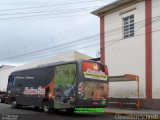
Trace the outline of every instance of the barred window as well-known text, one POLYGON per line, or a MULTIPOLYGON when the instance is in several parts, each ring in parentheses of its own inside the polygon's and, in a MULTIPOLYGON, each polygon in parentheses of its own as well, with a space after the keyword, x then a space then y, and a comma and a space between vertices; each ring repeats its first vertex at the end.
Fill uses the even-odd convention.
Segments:
POLYGON ((123 34, 124 36, 122 37, 126 38, 134 36, 134 15, 133 15, 123 18, 123 34))

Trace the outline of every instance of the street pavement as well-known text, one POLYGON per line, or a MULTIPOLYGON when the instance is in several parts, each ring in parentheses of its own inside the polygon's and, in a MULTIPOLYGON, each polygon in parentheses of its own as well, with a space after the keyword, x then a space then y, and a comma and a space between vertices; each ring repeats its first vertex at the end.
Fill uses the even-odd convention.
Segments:
POLYGON ((128 119, 130 120, 134 119, 139 120, 160 120, 160 110, 153 110, 141 109, 137 109, 121 108, 106 108, 105 113, 108 115, 114 115, 115 117, 115 119, 119 119, 123 120, 121 119, 125 120, 123 119, 128 120, 128 119))
POLYGON ((5 104, 0 103, 0 111, 1 117, 0 115, 0 120, 115 120, 115 115, 108 115, 103 113, 99 114, 74 114, 70 115, 68 114, 64 111, 63 111, 56 113, 48 113, 50 114, 44 113, 40 110, 35 110, 34 108, 30 107, 26 107, 19 109, 13 109, 12 110, 11 105, 5 104), (8 119, 9 118, 11 119, 8 119))
POLYGON ((105 112, 108 114, 136 114, 151 115, 156 115, 160 116, 160 110, 154 110, 140 109, 131 109, 127 108, 129 109, 125 108, 127 109, 121 108, 122 109, 118 108, 106 108, 105 112))
POLYGON ((57 113, 52 113, 54 112, 48 113, 43 113, 42 110, 37 110, 32 107, 24 107, 20 109, 13 109, 12 110, 11 105, 5 104, 0 103, 0 120, 129 120, 127 119, 132 120, 160 120, 160 111, 156 110, 142 110, 124 109, 110 108, 106 108, 105 113, 100 113, 96 114, 94 113, 90 114, 78 113, 69 115, 69 114, 64 111, 61 111, 57 113))

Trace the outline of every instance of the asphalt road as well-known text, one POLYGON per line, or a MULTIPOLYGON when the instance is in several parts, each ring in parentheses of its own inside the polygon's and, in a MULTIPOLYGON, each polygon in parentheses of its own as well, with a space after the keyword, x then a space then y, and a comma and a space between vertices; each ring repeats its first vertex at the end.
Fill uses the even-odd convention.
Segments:
POLYGON ((115 116, 113 116, 101 113, 102 114, 74 114, 70 115, 68 114, 64 111, 63 111, 56 113, 44 113, 40 110, 35 110, 34 108, 30 107, 24 107, 20 109, 12 109, 10 105, 6 104, 4 104, 0 103, 0 120, 115 120, 115 116))

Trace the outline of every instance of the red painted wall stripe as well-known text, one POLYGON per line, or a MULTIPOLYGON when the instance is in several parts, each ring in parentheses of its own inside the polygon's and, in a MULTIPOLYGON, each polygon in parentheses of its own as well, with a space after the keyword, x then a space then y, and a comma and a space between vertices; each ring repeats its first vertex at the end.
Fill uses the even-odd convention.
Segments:
POLYGON ((101 63, 105 64, 105 35, 104 34, 105 32, 104 25, 105 27, 104 22, 104 16, 101 16, 100 19, 100 47, 101 59, 101 63))
POLYGON ((152 99, 152 0, 146 0, 145 5, 145 12, 146 10, 145 14, 146 18, 145 16, 146 21, 145 19, 146 23, 145 21, 146 28, 145 26, 146 34, 145 33, 146 41, 146 98, 148 99, 152 99))

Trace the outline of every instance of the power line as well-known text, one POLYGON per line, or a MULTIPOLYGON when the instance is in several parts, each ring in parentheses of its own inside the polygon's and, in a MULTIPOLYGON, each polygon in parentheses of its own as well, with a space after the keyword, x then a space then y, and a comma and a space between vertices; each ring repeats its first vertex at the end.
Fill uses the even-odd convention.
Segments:
MULTIPOLYGON (((6 14, 8 13, 4 14, 1 14, 1 16, 12 15, 23 15, 28 14, 43 13, 49 13, 47 14, 40 14, 28 16, 20 16, 14 17, 4 18, 0 18, 0 20, 13 19, 18 19, 16 18, 22 19, 30 17, 33 17, 44 16, 53 15, 48 12, 62 11, 64 12, 60 12, 56 14, 52 14, 55 15, 59 15, 55 17, 57 17, 64 14, 70 13, 74 14, 72 13, 76 13, 77 12, 73 9, 68 9, 68 11, 66 10, 57 10, 43 11, 34 11, 30 12, 18 13, 12 13, 6 14)), ((80 8, 79 10, 81 9, 82 11, 87 9, 87 7, 83 8, 80 8)), ((79 12, 80 12, 80 11, 76 11, 79 12)))
MULTIPOLYGON (((122 30, 122 27, 118 27, 118 28, 107 31, 106 32, 110 34, 108 35, 116 35, 118 33, 115 33, 116 31, 119 32, 119 30, 122 30), (114 32, 114 34, 111 34, 109 33, 114 32)), ((144 22, 146 20, 142 20, 135 23, 136 28, 137 27, 141 25, 142 24, 143 25, 141 22, 144 22), (139 24, 140 22, 141 24, 139 24), (137 26, 136 27, 136 25, 137 25, 137 26)), ((78 35, 73 32, 71 35, 72 35, 72 36, 69 36, 65 37, 66 38, 69 37, 67 38, 71 38, 74 34, 75 35, 78 35)), ((151 19, 156 19, 154 18, 159 19, 160 17, 160 16, 157 16, 151 19)), ((64 37, 64 35, 62 33, 61 37, 64 37)), ((57 40, 53 42, 58 42, 58 40, 57 40)), ((60 40, 64 40, 63 39, 65 38, 62 39, 60 40)), ((83 29, 86 30, 88 29, 83 29)), ((87 28, 88 28, 88 27, 87 26, 87 28)), ((138 29, 139 29, 139 28, 138 27, 138 29)))
MULTIPOLYGON (((6 58, 8 59, 12 58, 15 57, 13 58, 20 56, 29 54, 34 53, 35 53, 48 50, 55 48, 57 48, 55 46, 53 47, 43 49, 30 52, 23 54, 18 55, 6 58)), ((83 39, 83 41, 87 39, 91 39, 92 38, 97 37, 97 35, 92 36, 94 35, 90 36, 80 39, 76 40, 78 42, 81 42, 83 39)), ((75 39, 74 41, 72 41, 62 44, 64 45, 69 44, 75 42, 75 39)), ((2 60, 7 59, 5 58, 1 59, 0 60, 2 60)), ((59 47, 58 45, 57 47, 59 47)), ((61 46, 62 46, 62 45, 61 44, 61 46)))
MULTIPOLYGON (((81 49, 92 47, 94 46, 94 47, 100 45, 98 42, 97 44, 88 45, 83 47, 80 47, 75 49, 68 50, 63 52, 57 52, 57 53, 54 53, 54 55, 61 54, 61 53, 66 53, 71 51, 80 50, 81 49)), ((28 60, 28 59, 31 60, 31 59, 35 59, 36 57, 34 56, 32 58, 20 59, 20 60, 16 60, 16 61, 24 61, 24 60, 28 60)), ((139 37, 147 33, 140 34, 133 37, 139 37)), ((125 39, 120 39, 116 41, 116 43, 119 42, 125 39)), ((159 32, 160 30, 152 31, 152 32, 159 32)), ((105 45, 105 46, 111 46, 111 45, 105 45)), ((47 56, 43 56, 43 57, 47 57, 47 56)), ((104 42, 107 43, 107 42, 104 42)), ((150 32, 151 33, 151 32, 150 32)), ((147 34, 148 34, 148 33, 147 34)), ((112 44, 113 45, 113 44, 112 44)), ((50 56, 50 55, 49 55, 50 56)), ((38 58, 39 58, 39 57, 38 58)))
POLYGON ((33 5, 31 6, 36 5, 43 5, 49 3, 47 2, 13 2, 15 3, 8 2, 4 3, 6 2, 0 2, 0 5, 4 5, 2 6, 7 5, 13 5, 11 6, 15 5, 13 6, 18 5, 22 5, 20 6, 25 5, 33 5))
MULTIPOLYGON (((85 10, 80 10, 82 11, 76 11, 72 12, 74 11, 63 12, 55 14, 51 13, 41 14, 32 15, 24 16, 12 17, 0 18, 0 20, 8 20, 21 19, 29 18, 33 17, 31 18, 35 17, 44 16, 42 17, 47 16, 53 16, 54 15, 53 19, 54 18, 56 18, 60 16, 65 17, 69 17, 67 16, 61 16, 67 14, 71 15, 69 16, 70 18, 72 14, 73 17, 75 14, 75 13, 80 13, 84 11, 85 10)), ((77 15, 78 14, 76 14, 76 15, 77 15)), ((83 15, 84 15, 84 14, 83 13, 83 15)))
MULTIPOLYGON (((48 14, 43 14, 41 15, 39 14, 39 15, 31 15, 31 16, 18 16, 18 17, 0 18, 0 20, 6 20, 6 19, 16 19, 19 18, 19 19, 28 18, 28 17, 38 17, 38 16, 43 16, 43 15, 46 16, 46 15, 51 15, 49 13, 48 14)), ((34 11, 33 12, 25 12, 25 13, 12 13, 12 14, 10 13, 10 14, 1 14, 3 16, 3 15, 17 15, 17 14, 23 14, 24 15, 24 14, 34 14, 35 13, 49 12, 49 11, 36 11, 34 12, 34 11)), ((64 13, 60 13, 56 15, 63 14, 67 12, 65 10, 64 13)), ((73 11, 67 11, 73 13, 73 11)), ((93 1, 88 1, 88 2, 93 2, 93 1)), ((37 6, 37 7, 42 7, 42 6, 37 6)), ((71 4, 71 3, 67 3, 67 4, 71 4)), ((66 4, 66 3, 63 3, 63 4, 66 4)), ((2 11, 5 11, 5 10, 2 10, 2 11)), ((82 3, 81 1, 80 3, 82 3)), ((56 10, 54 10, 55 12, 56 10)), ((43 7, 44 7, 44 4, 43 7)), ((49 5, 52 6, 52 5, 49 5)), ((33 8, 31 7, 31 8, 33 8)), ((86 1, 87 2, 87 1, 86 1)), ((95 2, 95 1, 94 1, 95 2)), ((85 2, 84 2, 85 3, 85 2)), ((29 7, 30 8, 30 7, 29 7)), ((28 8, 27 8, 28 9, 28 8)), ((83 9, 83 8, 82 8, 83 9)), ((85 8, 84 8, 85 9, 85 8)), ((13 10, 13 9, 12 10, 13 10)), ((16 9, 17 10, 17 9, 16 9)), ((1 11, 1 10, 0 10, 1 11)), ((63 11, 63 10, 62 10, 63 11)), ((51 11, 50 11, 51 12, 51 11)), ((52 12, 53 12, 53 11, 52 12)), ((58 17, 58 16, 57 16, 58 17)), ((67 16, 66 17, 67 17, 67 16)))
POLYGON ((55 6, 64 5, 71 5, 79 3, 77 4, 81 3, 79 4, 83 3, 87 3, 96 2, 100 0, 92 0, 92 1, 78 2, 71 2, 56 4, 46 5, 31 7, 18 8, 12 9, 4 9, 0 10, 1 11, 9 11, 22 10, 30 9, 41 8, 51 7, 55 6))
MULTIPOLYGON (((140 30, 146 26, 150 25, 150 23, 146 24, 145 24, 141 27, 134 32, 136 32, 140 30)), ((154 20, 152 20, 152 23, 159 21, 160 17, 159 19, 160 16, 158 17, 154 20)), ((114 42, 109 45, 110 46, 120 41, 120 40, 124 40, 125 39, 121 39, 119 40, 114 42)), ((148 21, 148 20, 149 19, 145 20, 148 21)), ((148 32, 147 34, 149 34, 148 32)), ((152 30, 152 32, 153 32, 153 31, 152 30)))
MULTIPOLYGON (((118 40, 114 40, 115 42, 114 41, 113 44, 118 42, 122 40, 123 40, 125 39, 122 39, 118 40)), ((138 34, 140 35, 136 35, 139 36, 144 35, 142 34, 138 34)), ((109 45, 109 46, 113 45, 112 44, 113 43, 110 44, 109 45)), ((155 32, 157 31, 153 31, 151 32, 155 32)), ((113 41, 112 39, 111 41, 113 41)), ((159 31, 159 30, 158 29, 158 31, 159 31)), ((148 34, 148 33, 147 32, 147 34, 148 34)))
MULTIPOLYGON (((28 53, 16 56, 9 57, 11 58, 20 56, 33 53, 43 51, 50 49, 52 49, 52 47, 50 48, 48 48, 40 50, 33 51, 28 53)), ((81 39, 76 40, 79 41, 89 39, 96 37, 98 36, 96 35, 91 35, 93 36, 88 36, 88 37, 81 39)), ((75 42, 76 41, 70 41, 72 42, 62 44, 61 46, 75 42)), ((142 29, 144 27, 143 25, 142 29)), ((157 17, 157 19, 158 19, 158 18, 157 17)), ((137 31, 138 31, 138 30, 137 29, 137 31)), ((136 31, 135 30, 135 32, 136 32, 136 31)), ((98 35, 99 35, 99 34, 98 33, 98 35)))
MULTIPOLYGON (((113 39, 113 40, 107 41, 105 43, 114 42, 115 41, 116 43, 122 41, 122 40, 126 40, 126 39, 113 39)), ((148 32, 148 33, 142 33, 142 34, 135 35, 134 38, 137 37, 144 35, 144 34, 148 34, 151 33, 151 32, 148 32)), ((27 60, 27 59, 36 58, 36 56, 34 56, 33 57, 31 56, 31 58, 28 57, 25 59, 25 58, 16 61, 27 60)), ((75 49, 72 49, 72 50, 79 50, 79 49, 87 48, 85 45, 84 47, 80 47, 75 49)), ((99 43, 95 43, 95 44, 89 45, 90 48, 91 46, 93 47, 93 46, 95 46, 95 45, 99 45, 99 43)), ((155 30, 155 31, 152 31, 152 32, 157 32, 160 31, 160 30, 155 30)), ((112 46, 110 44, 108 44, 104 46, 112 46)), ((46 57, 46 55, 43 55, 43 57, 46 57)), ((71 48, 73 45, 68 47, 71 48)), ((61 47, 64 47, 64 46, 61 46, 61 47)), ((62 52, 59 52, 57 54, 62 52)), ((66 52, 68 52, 67 50, 66 52)), ((62 49, 62 48, 59 48, 62 49)), ((113 44, 112 44, 113 45, 113 44)), ((74 45, 75 46, 75 45, 74 45)), ((87 46, 88 46, 88 45, 87 46)), ((55 54, 55 53, 54 53, 55 54)))
POLYGON ((59 12, 56 14, 63 13, 68 13, 73 12, 71 13, 76 12, 81 10, 85 11, 83 10, 88 10, 95 7, 100 7, 98 6, 93 6, 91 7, 83 7, 72 9, 58 9, 60 10, 56 9, 51 10, 45 11, 47 10, 43 11, 38 11, 24 12, 11 13, 7 13, 1 14, 0 15, 1 16, 16 15, 24 15, 29 14, 42 13, 46 13, 55 12, 59 12))
MULTIPOLYGON (((93 46, 96 47, 96 46, 99 46, 99 44, 92 44, 92 45, 88 45, 88 46, 80 47, 75 49, 70 49, 71 50, 63 51, 63 52, 57 52, 57 53, 54 53, 54 55, 58 55, 63 53, 66 53, 71 51, 76 51, 81 49, 85 49, 85 48, 93 47, 93 46)), ((24 61, 24 60, 28 60, 28 59, 31 60, 31 59, 36 59, 37 57, 34 57, 34 58, 26 58, 26 59, 20 59, 20 60, 16 60, 16 63, 17 61, 24 61)), ((51 55, 46 56, 46 55, 42 57, 51 57, 51 55)), ((160 30, 156 31, 157 32, 160 31, 160 30)), ((105 46, 108 46, 108 45, 105 45, 105 46)), ((153 31, 154 33, 155 31, 153 31)), ((137 36, 135 36, 136 38, 137 36)), ((53 57, 53 55, 52 56, 53 57)), ((139 36, 140 36, 140 35, 139 36)), ((39 57, 38 58, 39 58, 39 57)), ((14 60, 13 61, 14 61, 14 60)))
MULTIPOLYGON (((118 27, 119 28, 113 29, 105 32, 105 33, 111 33, 111 32, 114 32, 114 34, 112 34, 112 35, 117 35, 117 33, 115 33, 115 31, 118 31, 119 32, 119 30, 122 30, 122 27, 118 27)), ((134 23, 135 25, 137 25, 136 27, 140 26, 141 24, 138 23, 144 22, 143 21, 145 21, 145 20, 139 21, 134 23), (139 24, 138 26, 137 24, 139 24)), ((160 19, 160 16, 157 16, 152 19, 155 19, 155 20, 152 21, 155 21, 160 19), (155 18, 156 18, 156 19, 155 18)), ((137 31, 145 26, 142 24, 143 26, 139 28, 136 31, 137 31)), ((93 35, 94 36, 100 35, 99 33, 95 35, 93 35)), ((72 38, 72 36, 68 36, 69 38, 72 38)), ((59 40, 56 40, 54 42, 58 42, 59 40)), ((63 35, 61 35, 61 37, 65 37, 63 35)), ((63 41, 65 38, 62 39, 62 38, 61 39, 63 41)), ((92 36, 89 36, 89 37, 92 37, 92 36)), ((73 32, 73 34, 75 33, 73 32)), ((87 29, 84 29, 87 30, 87 29)), ((88 28, 88 27, 86 26, 88 28)), ((148 19, 147 19, 148 20, 148 19)), ((62 34, 62 33, 61 33, 62 34)), ((56 34, 55 34, 56 35, 56 34)), ((76 34, 77 35, 77 34, 76 34)), ((110 34, 111 35, 111 34, 110 34)), ((85 38, 84 39, 85 39, 85 38)), ((74 41, 73 42, 74 42, 74 41)))

